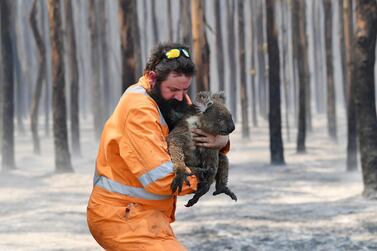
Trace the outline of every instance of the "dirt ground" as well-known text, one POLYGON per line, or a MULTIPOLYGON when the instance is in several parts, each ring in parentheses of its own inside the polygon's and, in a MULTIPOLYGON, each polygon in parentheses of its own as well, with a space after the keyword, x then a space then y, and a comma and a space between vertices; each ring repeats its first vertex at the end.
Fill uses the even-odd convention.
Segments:
MULTIPOLYGON (((192 208, 183 207, 191 196, 180 198, 177 207, 177 220, 172 226, 179 240, 191 250, 256 250, 260 251, 285 250, 377 250, 377 201, 368 201, 361 197, 362 187, 361 172, 345 173, 345 150, 344 129, 340 130, 338 143, 331 142, 327 137, 324 120, 318 120, 315 125, 315 130, 309 136, 307 142, 308 150, 305 155, 295 154, 295 132, 291 132, 292 141, 285 140, 285 155, 287 166, 269 166, 269 142, 267 125, 251 129, 251 140, 242 139, 238 130, 231 138, 232 149, 229 155, 231 166, 228 184, 238 197, 238 201, 234 202, 224 195, 212 196, 213 189, 207 194, 192 208)), ((97 144, 92 141, 92 132, 88 129, 82 135, 83 157, 73 159, 75 173, 67 174, 54 174, 52 139, 42 138, 42 156, 33 156, 30 135, 16 137, 17 170, 0 176, 0 250, 101 250, 89 233, 86 224, 86 203, 91 190, 93 169, 97 148, 97 144)))

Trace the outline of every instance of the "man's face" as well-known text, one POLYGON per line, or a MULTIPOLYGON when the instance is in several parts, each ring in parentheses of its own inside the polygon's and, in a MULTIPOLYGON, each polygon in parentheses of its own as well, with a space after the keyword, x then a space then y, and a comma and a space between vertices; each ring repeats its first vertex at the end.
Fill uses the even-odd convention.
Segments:
POLYGON ((167 78, 167 79, 160 83, 156 83, 152 84, 152 88, 150 92, 150 96, 155 100, 159 107, 171 131, 174 127, 176 123, 184 112, 185 112, 188 106, 185 96, 191 84, 192 77, 188 77, 182 74, 170 73, 167 78))
POLYGON ((160 84, 160 91, 161 97, 167 101, 170 100, 174 99, 178 101, 183 101, 185 95, 186 95, 189 88, 191 84, 192 77, 188 77, 182 74, 178 74, 173 72, 168 75, 167 79, 160 84))

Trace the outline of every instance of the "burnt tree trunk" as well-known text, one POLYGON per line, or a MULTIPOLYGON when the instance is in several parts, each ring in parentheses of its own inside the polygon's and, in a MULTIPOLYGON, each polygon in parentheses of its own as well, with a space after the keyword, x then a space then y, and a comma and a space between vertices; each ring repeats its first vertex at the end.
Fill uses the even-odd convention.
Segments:
MULTIPOLYGON (((42 38, 38 28, 37 19, 36 21, 37 11, 36 0, 34 0, 32 6, 31 12, 29 18, 32 30, 37 47, 39 52, 39 56, 38 60, 39 66, 38 73, 35 86, 35 90, 31 108, 31 120, 30 118, 31 125, 31 129, 33 141, 33 148, 35 154, 40 154, 41 151, 40 146, 40 142, 38 134, 38 113, 41 94, 43 85, 43 81, 45 80, 46 73, 45 64, 46 66, 45 59, 45 46, 42 38)), ((42 11, 40 15, 43 15, 42 11)))
POLYGON ((72 0, 65 0, 65 15, 66 25, 67 43, 68 63, 69 71, 71 72, 70 77, 70 98, 71 104, 70 108, 71 110, 70 114, 71 122, 71 139, 72 151, 73 155, 79 156, 81 155, 80 136, 80 131, 79 108, 79 75, 77 55, 76 45, 76 41, 74 23, 72 7, 72 0))
POLYGON ((0 39, 2 62, 1 70, 2 72, 2 89, 1 93, 2 97, 2 124, 3 128, 2 135, 2 171, 8 171, 16 168, 15 163, 14 138, 14 90, 13 67, 12 42, 11 37, 12 15, 11 0, 2 0, 0 3, 0 21, 1 25, 0 34, 0 39))
POLYGON ((167 0, 167 17, 168 33, 168 37, 169 41, 173 41, 173 26, 172 9, 172 2, 171 0, 167 0))
POLYGON ((287 55, 289 51, 289 47, 288 45, 289 41, 288 34, 288 17, 289 9, 288 2, 283 0, 282 5, 282 40, 282 61, 280 62, 283 62, 282 69, 282 77, 284 90, 285 110, 285 121, 287 137, 288 143, 290 140, 290 135, 289 114, 289 64, 289 60, 287 55))
MULTIPOLYGON (((341 76, 342 87, 344 98, 345 105, 346 104, 347 104, 347 91, 346 70, 346 57, 345 36, 345 25, 343 15, 343 10, 344 0, 338 0, 339 21, 339 43, 341 55, 341 72, 340 76, 341 76)), ((346 108, 347 110, 347 105, 346 108)))
POLYGON ((64 69, 62 29, 61 22, 61 8, 59 0, 48 0, 48 7, 50 30, 51 52, 52 76, 52 82, 53 88, 52 90, 53 120, 54 144, 55 148, 55 168, 56 172, 73 172, 69 150, 67 135, 66 110, 65 89, 64 69))
POLYGON ((240 84, 240 88, 241 108, 242 130, 242 137, 246 139, 250 137, 249 129, 248 104, 248 98, 246 84, 247 86, 246 73, 246 54, 245 41, 244 18, 244 0, 238 0, 238 32, 239 36, 238 38, 239 46, 238 51, 239 49, 240 70, 239 68, 240 84))
MULTIPOLYGON (((156 44, 159 42, 159 37, 158 22, 156 14, 156 6, 155 4, 157 0, 151 0, 151 12, 152 18, 153 36, 153 43, 156 44)), ((125 1, 129 1, 129 4, 133 6, 133 5, 135 6, 135 10, 133 12, 137 13, 136 12, 136 0, 121 0, 122 1, 127 2, 125 1), (135 3, 130 3, 133 2, 135 3)), ((132 17, 133 13, 131 12, 126 12, 126 16, 127 15, 131 14, 132 17)), ((130 21, 132 20, 127 20, 130 21)), ((136 21, 135 19, 134 21, 136 21)))
POLYGON ((223 46, 222 25, 220 2, 221 1, 215 1, 215 19, 216 39, 216 54, 217 52, 216 58, 217 64, 218 78, 219 90, 221 91, 225 91, 225 84, 224 59, 223 55, 224 53, 223 46))
POLYGON ((189 0, 181 0, 180 5, 180 17, 179 34, 179 38, 180 42, 190 47, 191 47, 192 41, 192 32, 191 11, 191 1, 189 0))
POLYGON ((256 39, 254 33, 256 27, 256 23, 257 23, 253 14, 255 13, 255 2, 251 0, 250 5, 250 14, 251 12, 250 21, 250 32, 251 36, 250 41, 250 56, 251 68, 250 73, 251 83, 250 87, 251 95, 251 113, 253 126, 256 127, 258 126, 257 108, 256 95, 256 69, 255 58, 256 44, 256 39))
POLYGON ((344 35, 346 63, 345 80, 347 91, 346 90, 347 96, 346 102, 347 104, 347 158, 346 167, 347 171, 352 171, 357 170, 357 129, 356 123, 355 102, 355 93, 352 91, 354 83, 353 78, 353 50, 352 46, 353 36, 353 19, 352 4, 352 0, 344 0, 343 3, 344 35))
POLYGON ((280 84, 280 65, 278 39, 277 31, 274 18, 274 0, 266 0, 267 34, 268 59, 269 65, 269 111, 269 119, 270 141, 271 164, 278 165, 285 164, 284 158, 284 154, 282 136, 281 129, 280 84))
POLYGON ((257 18, 258 22, 256 33, 257 31, 258 51, 258 70, 257 77, 258 75, 259 97, 259 104, 260 114, 263 118, 267 119, 267 109, 268 111, 267 103, 268 105, 267 89, 266 70, 267 66, 265 57, 266 51, 266 44, 264 38, 264 10, 263 5, 264 1, 257 1, 259 2, 257 10, 257 18))
POLYGON ((101 53, 101 59, 100 61, 102 65, 101 69, 102 75, 101 73, 102 79, 102 94, 104 107, 103 108, 104 115, 103 118, 103 124, 111 111, 109 106, 111 97, 110 97, 112 92, 111 88, 110 79, 109 72, 110 74, 109 67, 109 57, 108 53, 109 49, 107 42, 109 36, 109 32, 107 30, 107 25, 108 21, 106 17, 106 1, 98 1, 98 15, 99 33, 101 53))
POLYGON ((362 170, 364 186, 363 196, 370 198, 377 199, 377 123, 375 99, 374 67, 376 58, 375 54, 377 30, 377 4, 375 0, 357 0, 357 30, 355 35, 354 54, 354 90, 356 94, 355 98, 357 119, 357 127, 360 149, 362 170))
POLYGON ((333 62, 332 31, 332 14, 333 16, 332 7, 332 0, 324 0, 325 24, 325 36, 326 58, 326 64, 327 86, 327 109, 328 129, 329 135, 332 140, 337 140, 336 111, 336 107, 335 86, 334 81, 333 62))
POLYGON ((120 36, 121 40, 122 74, 122 83, 123 91, 125 91, 128 87, 136 82, 136 67, 137 67, 136 63, 137 59, 136 50, 136 45, 134 44, 137 25, 137 17, 136 13, 137 9, 136 0, 119 0, 119 8, 120 36))
POLYGON ((307 122, 306 118, 307 114, 307 89, 309 80, 308 73, 309 70, 308 65, 307 41, 305 23, 305 2, 297 0, 293 1, 294 22, 297 22, 297 26, 299 37, 299 41, 297 41, 296 55, 301 55, 297 58, 297 62, 299 77, 299 95, 298 93, 299 105, 298 129, 297 144, 296 149, 298 153, 304 153, 306 150, 305 142, 306 140, 306 136, 307 122))
POLYGON ((237 111, 237 107, 236 82, 237 77, 236 74, 236 53, 234 53, 235 48, 234 46, 236 42, 235 37, 235 23, 234 19, 235 13, 235 0, 227 0, 227 29, 228 33, 227 38, 227 42, 228 46, 227 46, 229 65, 229 75, 228 73, 229 78, 228 83, 230 90, 229 94, 230 100, 230 110, 235 121, 238 121, 237 111))
POLYGON ((91 50, 90 48, 91 56, 91 61, 92 83, 92 90, 91 88, 92 96, 92 109, 94 129, 94 135, 97 140, 99 138, 102 130, 103 114, 103 101, 101 96, 101 92, 100 71, 100 55, 99 32, 97 15, 98 11, 94 0, 89 0, 88 17, 90 34, 91 50))
POLYGON ((200 0, 192 0, 191 3, 192 24, 193 46, 194 63, 195 63, 197 71, 195 79, 196 83, 196 91, 208 91, 210 87, 209 84, 209 46, 207 41, 205 29, 204 24, 204 17, 203 2, 200 0))

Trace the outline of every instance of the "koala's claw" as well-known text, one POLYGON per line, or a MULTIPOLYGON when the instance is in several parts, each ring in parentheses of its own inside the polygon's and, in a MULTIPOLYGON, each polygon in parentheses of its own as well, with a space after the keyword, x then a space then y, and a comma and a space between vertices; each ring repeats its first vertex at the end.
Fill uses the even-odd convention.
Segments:
POLYGON ((171 185, 171 188, 174 194, 177 190, 178 188, 178 193, 181 193, 184 181, 187 186, 190 186, 190 181, 186 178, 189 176, 195 175, 192 173, 180 172, 176 172, 176 175, 171 185))
POLYGON ((204 180, 205 175, 207 171, 208 170, 204 168, 194 167, 190 167, 191 172, 200 180, 204 180))
POLYGON ((213 192, 214 197, 215 196, 219 194, 223 193, 229 196, 230 197, 232 198, 230 199, 237 201, 237 196, 227 187, 223 187, 225 188, 218 189, 217 188, 215 192, 213 192))

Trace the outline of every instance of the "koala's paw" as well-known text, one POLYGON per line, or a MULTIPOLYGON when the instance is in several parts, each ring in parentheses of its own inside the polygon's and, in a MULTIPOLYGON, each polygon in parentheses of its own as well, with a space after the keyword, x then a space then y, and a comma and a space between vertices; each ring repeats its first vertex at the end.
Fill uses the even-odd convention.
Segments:
POLYGON ((186 185, 190 186, 190 183, 188 179, 187 178, 188 176, 192 176, 194 174, 192 173, 188 173, 184 171, 178 171, 177 169, 176 174, 176 175, 171 185, 171 188, 174 194, 178 189, 178 193, 180 193, 182 191, 183 183, 184 181, 186 184, 186 185))
POLYGON ((219 189, 216 189, 215 193, 214 191, 213 194, 215 196, 219 194, 223 193, 227 195, 232 199, 236 201, 237 201, 237 196, 227 187, 223 187, 219 189))
POLYGON ((200 180, 201 180, 201 181, 205 179, 205 174, 206 176, 207 169, 203 168, 195 167, 190 167, 191 172, 200 180))

